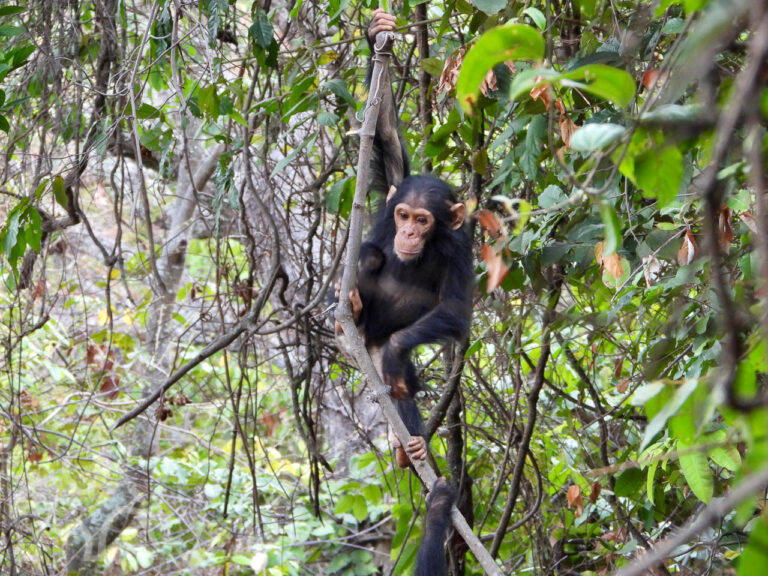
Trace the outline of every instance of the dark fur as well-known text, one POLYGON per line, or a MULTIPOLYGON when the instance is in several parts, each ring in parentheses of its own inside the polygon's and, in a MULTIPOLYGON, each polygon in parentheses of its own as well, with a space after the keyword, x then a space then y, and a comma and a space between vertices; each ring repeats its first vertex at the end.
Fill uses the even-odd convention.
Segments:
MULTIPOLYGON (((398 400, 398 410, 411 435, 423 436, 423 422, 414 397, 420 387, 415 368, 410 358, 411 352, 418 345, 464 339, 469 331, 472 304, 473 274, 471 242, 465 226, 453 231, 451 208, 457 201, 448 184, 432 175, 409 175, 410 165, 397 123, 391 85, 382 99, 376 130, 372 190, 386 192, 393 184, 398 190, 381 210, 368 240, 360 249, 358 285, 363 307, 359 322, 363 328, 367 347, 383 348, 382 367, 385 382, 392 387, 400 379, 404 379, 407 389, 407 396, 393 389, 393 394, 398 400), (401 202, 428 209, 435 216, 435 224, 421 254, 416 258, 403 263, 394 252, 395 227, 394 207, 401 202)), ((383 79, 389 82, 388 70, 383 79)))
POLYGON ((420 387, 415 368, 410 358, 411 351, 421 344, 460 340, 468 334, 471 313, 473 276, 471 242, 464 227, 455 230, 451 228, 452 216, 450 208, 456 201, 448 185, 439 179, 425 175, 407 177, 387 204, 375 225, 368 241, 362 246, 359 267, 359 289, 363 307, 360 319, 367 347, 383 347, 383 376, 390 386, 399 378, 404 378, 409 395, 398 402, 400 414, 411 434, 422 435, 423 427, 420 413, 413 399, 420 387), (420 256, 405 263, 394 252, 395 226, 393 208, 402 201, 423 206, 435 215, 435 225, 420 256))
POLYGON ((414 576, 443 576, 447 574, 444 546, 447 531, 451 524, 451 509, 456 497, 456 491, 452 485, 445 480, 441 478, 436 483, 432 491, 427 498, 427 514, 424 531, 417 556, 414 576))

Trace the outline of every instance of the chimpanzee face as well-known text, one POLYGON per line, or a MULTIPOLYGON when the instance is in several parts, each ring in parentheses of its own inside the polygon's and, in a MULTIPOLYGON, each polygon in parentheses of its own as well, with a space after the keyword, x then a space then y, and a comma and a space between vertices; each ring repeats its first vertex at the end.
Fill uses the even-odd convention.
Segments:
POLYGON ((411 205, 405 202, 401 202, 394 207, 394 215, 396 231, 394 241, 394 252, 401 261, 408 261, 418 257, 423 250, 426 243, 430 237, 435 225, 435 219, 433 215, 428 209, 411 205))

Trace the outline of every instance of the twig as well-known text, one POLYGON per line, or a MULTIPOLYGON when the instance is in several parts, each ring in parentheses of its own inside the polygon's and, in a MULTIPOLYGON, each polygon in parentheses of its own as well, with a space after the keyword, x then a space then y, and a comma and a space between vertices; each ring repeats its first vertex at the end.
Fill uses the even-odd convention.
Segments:
POLYGON ((713 499, 709 506, 687 525, 675 532, 675 534, 657 544, 652 551, 637 559, 623 569, 617 572, 615 576, 641 576, 646 574, 666 558, 673 554, 676 548, 707 528, 723 519, 726 515, 740 503, 768 485, 768 467, 765 467, 758 472, 748 478, 724 497, 713 499))

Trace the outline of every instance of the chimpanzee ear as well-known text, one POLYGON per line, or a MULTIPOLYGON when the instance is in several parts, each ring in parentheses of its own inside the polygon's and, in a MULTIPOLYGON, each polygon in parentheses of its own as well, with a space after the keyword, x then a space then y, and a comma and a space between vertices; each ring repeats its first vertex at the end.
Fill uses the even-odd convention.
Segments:
POLYGON ((392 185, 389 189, 386 199, 386 203, 388 203, 395 194, 397 190, 396 186, 392 185))
POLYGON ((459 228, 463 225, 465 219, 466 213, 466 206, 462 203, 457 203, 452 205, 450 209, 452 216, 451 228, 455 230, 459 228))

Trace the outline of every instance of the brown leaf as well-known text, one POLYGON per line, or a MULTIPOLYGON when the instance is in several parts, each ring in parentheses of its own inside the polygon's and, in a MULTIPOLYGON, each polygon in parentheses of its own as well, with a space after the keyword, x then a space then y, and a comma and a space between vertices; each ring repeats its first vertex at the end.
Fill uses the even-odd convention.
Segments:
POLYGON ((22 390, 19 395, 19 400, 22 406, 26 412, 33 412, 39 410, 39 401, 37 397, 32 395, 26 390, 22 390))
POLYGON ((120 379, 119 376, 113 375, 106 375, 103 379, 100 388, 100 392, 105 395, 107 399, 114 400, 118 398, 120 390, 119 389, 119 383, 120 379))
POLYGON ((617 391, 622 394, 626 393, 628 389, 631 382, 631 378, 627 378, 625 379, 620 381, 616 386, 617 391))
POLYGON ((438 82, 437 93, 448 92, 454 90, 456 83, 466 50, 466 47, 462 46, 451 56, 449 56, 445 63, 444 68, 438 82))
POLYGON ((509 270, 502 258, 490 245, 483 243, 481 251, 482 257, 486 264, 487 272, 487 276, 486 289, 488 293, 493 292, 503 281, 509 270))
POLYGON ((756 219, 750 214, 746 212, 743 212, 738 215, 741 221, 748 227, 750 231, 757 235, 758 232, 758 227, 756 219))
POLYGON ((589 501, 593 504, 595 504, 600 494, 602 489, 601 485, 597 480, 591 484, 590 488, 589 501))
POLYGON ((504 234, 504 230, 503 225, 496 215, 491 210, 483 209, 478 211, 476 216, 481 227, 491 238, 496 239, 502 237, 504 234))
POLYGON ((691 231, 687 229, 681 246, 677 253, 677 263, 681 266, 689 264, 692 262, 696 255, 697 247, 692 234, 691 231))
POLYGON ((562 114, 559 119, 559 124, 561 136, 565 149, 569 149, 570 145, 570 139, 572 135, 579 127, 568 117, 562 114))
POLYGON ((614 359, 614 378, 620 378, 623 371, 623 363, 624 359, 621 357, 614 359))
POLYGON ((728 253, 734 238, 733 230, 730 222, 731 216, 731 209, 727 206, 723 205, 720 210, 718 230, 718 238, 721 249, 726 253, 728 253))
MULTIPOLYGON (((550 108, 552 101, 552 93, 549 85, 545 83, 533 87, 529 94, 534 101, 540 99, 544 104, 546 109, 550 108)), ((535 78, 534 85, 544 79, 543 75, 535 78)))
POLYGON ((486 74, 480 86, 480 90, 483 95, 487 97, 489 92, 497 90, 498 88, 496 76, 492 67, 486 74))
POLYGON ((651 89, 656 83, 660 75, 660 71, 658 69, 650 68, 644 72, 642 82, 643 87, 647 89, 651 89))
POLYGON ((603 258, 605 244, 604 241, 600 241, 595 244, 594 252, 595 254, 595 259, 598 265, 602 266, 602 262, 603 258))
POLYGON ((623 267, 621 263, 621 259, 618 253, 614 252, 608 256, 603 258, 603 264, 604 268, 613 278, 617 279, 622 277, 624 273, 623 267))
POLYGON ((567 502, 569 508, 576 508, 575 516, 580 517, 583 512, 583 502, 581 488, 577 485, 574 484, 569 487, 567 493, 567 502))
POLYGON ((43 456, 43 452, 41 451, 34 450, 30 450, 27 457, 29 462, 34 463, 38 463, 42 460, 43 456))

